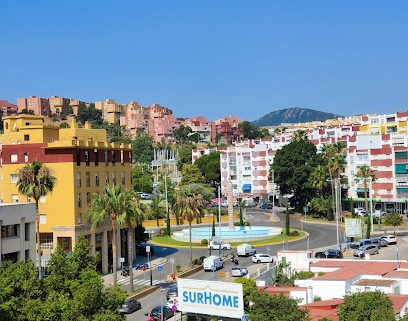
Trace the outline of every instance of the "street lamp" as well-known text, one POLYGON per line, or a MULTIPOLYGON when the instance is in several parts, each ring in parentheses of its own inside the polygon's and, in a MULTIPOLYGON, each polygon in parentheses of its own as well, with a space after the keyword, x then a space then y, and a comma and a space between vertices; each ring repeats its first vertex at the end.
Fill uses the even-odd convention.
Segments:
POLYGON ((273 219, 275 216, 275 190, 274 175, 274 171, 272 168, 272 198, 273 196, 272 207, 273 207, 272 210, 273 214, 272 215, 273 219))
POLYGON ((369 189, 370 205, 370 216, 371 228, 371 232, 374 232, 373 215, 373 205, 372 200, 373 196, 372 191, 372 177, 369 177, 370 182, 369 189))
POLYGON ((218 205, 219 223, 219 238, 220 236, 219 244, 219 256, 221 259, 221 249, 222 245, 221 228, 221 204, 220 195, 221 183, 218 187, 218 205))
POLYGON ((339 201, 341 197, 339 189, 339 185, 340 181, 339 178, 332 178, 331 171, 329 171, 330 175, 330 179, 327 180, 331 182, 333 203, 333 208, 335 212, 336 224, 336 238, 338 249, 341 250, 341 245, 339 239, 339 201), (335 192, 333 196, 333 193, 333 185, 334 183, 335 192))

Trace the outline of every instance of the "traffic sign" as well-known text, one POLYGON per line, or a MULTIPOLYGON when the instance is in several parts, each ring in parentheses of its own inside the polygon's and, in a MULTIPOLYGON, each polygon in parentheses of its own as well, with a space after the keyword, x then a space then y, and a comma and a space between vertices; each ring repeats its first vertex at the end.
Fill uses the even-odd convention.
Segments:
POLYGON ((162 266, 159 265, 158 267, 158 271, 162 271, 162 266))
POLYGON ((247 318, 244 314, 241 318, 241 321, 247 321, 247 318))
POLYGON ((214 265, 213 264, 211 268, 213 272, 214 271, 216 270, 216 266, 214 265))

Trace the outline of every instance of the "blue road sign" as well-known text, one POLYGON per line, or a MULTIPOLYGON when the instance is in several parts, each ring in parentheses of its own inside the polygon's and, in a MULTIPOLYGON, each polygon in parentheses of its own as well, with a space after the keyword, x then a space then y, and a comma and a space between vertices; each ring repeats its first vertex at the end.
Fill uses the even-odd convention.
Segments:
POLYGON ((243 321, 247 321, 247 318, 244 314, 241 319, 243 321))
POLYGON ((162 266, 158 266, 158 271, 162 271, 162 266))

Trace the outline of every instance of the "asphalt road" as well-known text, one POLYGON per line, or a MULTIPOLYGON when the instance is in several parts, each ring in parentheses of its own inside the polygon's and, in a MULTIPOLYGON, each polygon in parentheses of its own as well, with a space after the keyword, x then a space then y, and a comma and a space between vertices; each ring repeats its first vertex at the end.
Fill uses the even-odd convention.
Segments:
MULTIPOLYGON (((190 260, 190 248, 177 248, 165 246, 155 245, 155 257, 160 257, 167 258, 167 263, 163 265, 161 273, 157 268, 151 270, 152 275, 152 279, 159 282, 164 291, 157 291, 153 294, 141 299, 142 306, 142 310, 137 311, 132 314, 127 316, 127 319, 134 321, 147 320, 145 313, 150 312, 153 307, 162 303, 165 305, 167 301, 165 289, 170 285, 166 278, 177 265, 184 266, 188 265, 190 260)), ((302 229, 308 233, 310 238, 283 244, 256 246, 258 253, 268 253, 272 255, 276 255, 277 250, 284 248, 294 250, 304 250, 310 248, 317 248, 336 243, 336 226, 332 224, 319 225, 306 223, 301 224, 298 217, 291 220, 291 228, 302 229)), ((252 208, 247 210, 247 218, 253 226, 258 225, 284 227, 284 213, 277 213, 281 219, 277 222, 270 222, 270 211, 252 208)), ((205 280, 219 280, 219 273, 205 272, 196 273, 194 277, 205 280)), ((233 266, 229 259, 230 254, 236 250, 222 250, 222 255, 227 258, 225 262, 223 271, 228 271, 233 266)), ((201 249, 193 248, 193 259, 210 254, 208 249, 201 249)), ((249 267, 252 265, 251 257, 239 257, 239 264, 249 267)), ((151 271, 147 271, 142 274, 143 278, 149 280, 151 271)), ((142 262, 147 259, 139 258, 138 261, 142 262)), ((183 227, 178 227, 173 230, 181 229, 183 227)))

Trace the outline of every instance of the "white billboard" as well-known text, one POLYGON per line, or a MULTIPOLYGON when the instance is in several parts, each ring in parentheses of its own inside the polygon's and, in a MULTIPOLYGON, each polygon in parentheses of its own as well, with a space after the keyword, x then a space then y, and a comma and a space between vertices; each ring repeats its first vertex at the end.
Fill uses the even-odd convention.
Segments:
POLYGON ((240 319, 244 316, 244 308, 242 284, 238 283, 221 282, 201 280, 187 279, 180 278, 178 281, 179 304, 178 309, 183 312, 190 312, 210 315, 213 316, 222 316, 240 319))

